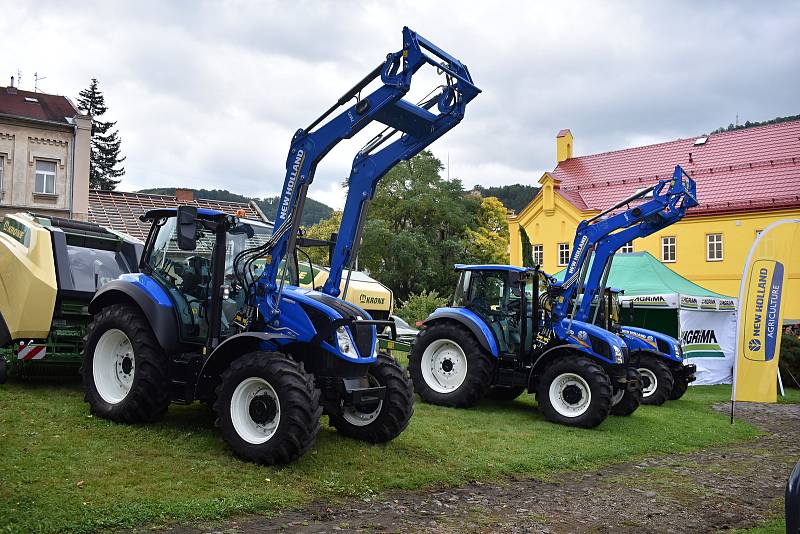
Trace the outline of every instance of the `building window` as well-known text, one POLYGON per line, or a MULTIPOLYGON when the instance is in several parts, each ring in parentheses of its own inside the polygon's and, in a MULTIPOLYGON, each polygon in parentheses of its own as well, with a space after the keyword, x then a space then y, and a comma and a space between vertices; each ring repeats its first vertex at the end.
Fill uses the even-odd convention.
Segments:
POLYGON ((4 172, 5 160, 4 156, 0 156, 0 197, 4 191, 4 172))
POLYGON ((558 243, 558 265, 563 266, 567 265, 569 261, 570 251, 568 243, 558 243))
POLYGON ((543 265, 543 244, 533 244, 532 247, 532 255, 533 263, 539 266, 543 265))
POLYGON ((56 162, 40 160, 36 160, 35 193, 55 195, 56 162))
POLYGON ((670 236, 668 237, 661 237, 661 247, 662 251, 661 258, 662 262, 676 262, 676 236, 670 236))
POLYGON ((632 242, 627 242, 620 248, 619 252, 622 253, 632 253, 634 252, 632 242))
POLYGON ((707 248, 707 261, 723 261, 723 238, 722 234, 706 234, 707 248))

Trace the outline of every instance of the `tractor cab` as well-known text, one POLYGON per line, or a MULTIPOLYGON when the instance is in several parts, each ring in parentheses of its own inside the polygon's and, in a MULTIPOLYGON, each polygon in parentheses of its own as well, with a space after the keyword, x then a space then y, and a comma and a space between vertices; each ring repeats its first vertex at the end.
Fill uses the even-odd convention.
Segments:
MULTIPOLYGON (((188 343, 206 344, 214 321, 211 316, 215 307, 220 311, 220 336, 224 338, 236 333, 232 323, 237 312, 244 307, 246 295, 235 281, 244 274, 234 272, 234 259, 242 251, 267 242, 272 233, 272 227, 259 221, 238 218, 213 210, 197 209, 193 222, 182 212, 183 208, 151 210, 142 219, 153 222, 142 259, 142 268, 165 289, 175 307, 181 341, 188 343), (214 275, 218 274, 223 289, 218 304, 213 297, 214 275)), ((258 276, 259 265, 254 265, 248 276, 258 276)))
POLYGON ((532 342, 541 322, 541 313, 537 305, 540 294, 547 289, 545 274, 537 270, 505 265, 457 265, 456 270, 461 272, 454 295, 453 308, 464 308, 473 312, 489 327, 498 345, 499 353, 517 356, 530 352, 532 342))

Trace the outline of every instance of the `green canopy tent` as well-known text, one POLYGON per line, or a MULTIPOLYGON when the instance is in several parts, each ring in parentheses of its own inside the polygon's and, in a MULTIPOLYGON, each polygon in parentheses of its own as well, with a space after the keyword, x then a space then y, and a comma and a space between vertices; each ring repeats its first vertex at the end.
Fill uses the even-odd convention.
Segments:
MULTIPOLYGON (((686 357, 698 366, 698 384, 730 383, 735 350, 736 330, 736 299, 708 290, 679 275, 647 252, 615 254, 607 285, 624 291, 622 299, 624 309, 621 318, 624 324, 641 327, 665 333, 681 340, 686 357)), ((555 275, 557 279, 563 279, 563 270, 555 275)))

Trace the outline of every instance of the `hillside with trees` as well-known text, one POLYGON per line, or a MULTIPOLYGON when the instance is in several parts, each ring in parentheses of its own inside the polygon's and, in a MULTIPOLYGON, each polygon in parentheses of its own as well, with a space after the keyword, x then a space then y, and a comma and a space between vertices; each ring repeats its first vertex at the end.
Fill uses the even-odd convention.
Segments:
POLYGON ((731 123, 726 127, 721 127, 711 132, 712 134, 749 128, 754 127, 780 123, 798 120, 800 120, 800 115, 792 115, 794 116, 777 117, 773 119, 762 121, 746 121, 742 124, 735 124, 731 123))
MULTIPOLYGON (((247 203, 251 200, 255 201, 269 219, 273 219, 277 210, 278 197, 264 198, 249 197, 230 192, 222 189, 191 189, 194 193, 194 198, 242 203, 247 203)), ((313 225, 331 216, 333 208, 307 197, 301 223, 305 226, 313 225)), ((144 193, 174 196, 176 188, 153 188, 137 191, 144 193)))
POLYGON ((496 197, 506 208, 511 209, 518 213, 528 205, 538 193, 540 188, 532 185, 514 184, 508 185, 489 187, 484 187, 476 185, 474 189, 480 192, 483 197, 496 197))

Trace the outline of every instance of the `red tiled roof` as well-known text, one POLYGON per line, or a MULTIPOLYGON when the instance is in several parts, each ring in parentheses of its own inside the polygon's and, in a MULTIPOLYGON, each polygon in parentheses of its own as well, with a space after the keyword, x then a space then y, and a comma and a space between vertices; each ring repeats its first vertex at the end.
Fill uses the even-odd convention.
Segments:
POLYGON ((5 115, 68 124, 67 117, 71 118, 81 114, 65 96, 37 93, 16 89, 9 93, 8 88, 0 87, 0 115, 5 115), (29 99, 36 99, 35 103, 29 99))
MULTIPOLYGON (((144 241, 151 225, 140 221, 139 217, 149 210, 159 208, 175 208, 179 203, 175 196, 99 190, 92 189, 89 193, 89 221, 114 230, 122 232, 144 241)), ((196 199, 191 202, 180 202, 180 204, 188 204, 203 208, 214 209, 232 214, 241 209, 245 210, 245 217, 254 218, 258 217, 248 205, 232 202, 202 199, 196 199)))
POLYGON ((700 206, 690 210, 689 214, 700 215, 758 209, 800 208, 800 120, 709 135, 707 141, 701 145, 693 144, 700 136, 647 146, 572 158, 560 163, 551 174, 560 182, 560 194, 581 209, 602 210, 643 188, 671 175, 675 165, 679 164, 697 181, 697 193, 700 206))

